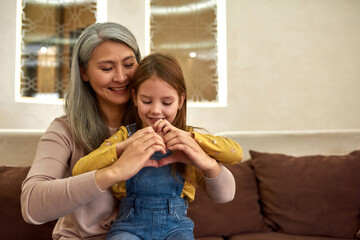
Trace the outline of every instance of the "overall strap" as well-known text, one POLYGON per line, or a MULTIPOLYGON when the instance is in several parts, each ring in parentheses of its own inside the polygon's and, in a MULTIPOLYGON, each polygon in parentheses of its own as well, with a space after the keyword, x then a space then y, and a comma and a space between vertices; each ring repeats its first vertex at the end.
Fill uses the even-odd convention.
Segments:
POLYGON ((134 124, 127 125, 126 128, 128 132, 128 137, 132 136, 136 131, 137 130, 136 127, 136 123, 132 123, 134 124))

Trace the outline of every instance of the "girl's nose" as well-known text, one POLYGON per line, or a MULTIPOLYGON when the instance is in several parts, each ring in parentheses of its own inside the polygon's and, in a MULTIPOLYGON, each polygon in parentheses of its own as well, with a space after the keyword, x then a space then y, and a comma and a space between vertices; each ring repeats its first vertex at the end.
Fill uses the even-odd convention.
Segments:
POLYGON ((154 114, 160 114, 161 113, 161 109, 159 105, 159 104, 154 103, 153 105, 152 103, 151 113, 154 114))

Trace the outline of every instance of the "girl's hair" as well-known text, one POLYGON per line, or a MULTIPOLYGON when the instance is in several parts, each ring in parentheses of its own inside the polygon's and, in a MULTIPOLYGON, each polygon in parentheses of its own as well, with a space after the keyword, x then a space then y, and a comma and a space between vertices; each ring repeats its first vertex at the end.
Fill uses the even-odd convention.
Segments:
MULTIPOLYGON (((180 65, 176 59, 172 56, 166 55, 159 53, 155 53, 149 55, 142 60, 139 65, 135 73, 133 81, 130 84, 136 95, 141 84, 150 78, 154 76, 159 78, 174 88, 177 92, 180 100, 184 94, 184 101, 182 107, 178 111, 176 116, 174 120, 171 124, 179 129, 186 130, 186 117, 187 101, 186 88, 184 76, 180 65)), ((187 165, 180 163, 175 163, 173 166, 173 173, 175 177, 177 171, 188 181, 194 184, 190 175, 187 165)), ((137 110, 135 114, 137 128, 140 128, 142 125, 140 117, 137 110)))
MULTIPOLYGON (((123 43, 130 47, 134 52, 135 58, 139 64, 141 57, 138 45, 134 36, 129 30, 120 24, 107 22, 105 23, 96 23, 86 28, 79 37, 73 51, 69 84, 65 98, 65 103, 64 107, 68 120, 70 128, 77 142, 83 146, 89 152, 97 148, 106 138, 110 137, 110 133, 108 127, 105 123, 98 105, 96 95, 89 83, 82 80, 80 73, 80 66, 86 70, 90 59, 94 50, 102 43, 106 41, 111 41, 123 43)), ((128 124, 134 121, 132 112, 127 111, 121 124, 128 124)))
MULTIPOLYGON (((180 99, 183 95, 185 96, 183 104, 181 108, 178 112, 174 120, 171 124, 179 129, 186 130, 186 111, 187 107, 186 102, 186 88, 185 81, 181 67, 177 60, 173 57, 169 55, 165 55, 160 53, 155 53, 149 55, 142 60, 139 65, 134 75, 134 79, 130 84, 131 87, 135 92, 136 95, 141 84, 150 78, 155 76, 159 78, 174 88, 177 92, 180 99)), ((142 126, 140 117, 137 110, 135 114, 136 118, 136 124, 139 128, 142 126)))

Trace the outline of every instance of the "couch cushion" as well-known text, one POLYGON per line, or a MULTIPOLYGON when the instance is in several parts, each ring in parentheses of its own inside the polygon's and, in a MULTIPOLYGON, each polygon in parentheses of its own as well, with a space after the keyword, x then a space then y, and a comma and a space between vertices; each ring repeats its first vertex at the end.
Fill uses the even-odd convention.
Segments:
POLYGON ((348 240, 350 239, 338 238, 324 237, 314 236, 294 235, 287 234, 283 233, 274 232, 271 232, 267 233, 253 233, 237 235, 231 237, 227 240, 348 240))
POLYGON ((224 238, 220 237, 203 237, 199 238, 195 238, 195 240, 224 240, 224 238))
POLYGON ((264 222, 263 217, 260 212, 258 189, 257 188, 255 176, 248 162, 243 162, 230 166, 226 166, 233 174, 236 180, 236 194, 234 200, 228 203, 215 203, 209 200, 202 190, 197 190, 195 200, 190 205, 188 215, 194 221, 195 225, 194 233, 195 237, 214 236, 229 236, 240 233, 247 232, 260 232, 268 230, 269 231, 264 222))
POLYGON ((21 185, 29 170, 29 167, 8 167, 0 166, 0 187, 1 191, 0 196, 0 233, 1 239, 12 239, 31 240, 35 238, 38 240, 42 239, 46 240, 51 239, 52 231, 55 225, 55 221, 38 226, 29 224, 24 221, 22 217, 20 203, 21 185))
POLYGON ((256 176, 259 182, 259 190, 264 213, 271 224, 279 231, 291 234, 326 236, 341 238, 354 238, 360 227, 360 151, 355 151, 347 155, 333 155, 329 156, 319 155, 297 157, 280 154, 261 153, 254 151, 250 151, 250 153, 256 176))

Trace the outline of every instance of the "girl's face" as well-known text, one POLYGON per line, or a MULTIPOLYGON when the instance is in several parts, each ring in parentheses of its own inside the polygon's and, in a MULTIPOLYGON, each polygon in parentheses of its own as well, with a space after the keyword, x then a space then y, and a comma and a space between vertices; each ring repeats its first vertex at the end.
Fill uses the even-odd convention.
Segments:
POLYGON ((152 76, 140 85, 136 94, 134 91, 132 92, 135 105, 137 106, 139 116, 142 122, 142 127, 152 126, 160 119, 164 119, 171 123, 172 123, 176 116, 178 111, 182 107, 184 100, 185 95, 179 96, 176 90, 172 86, 168 84, 160 78, 156 76, 152 76))
POLYGON ((93 52, 89 61, 87 69, 81 69, 81 76, 84 81, 89 82, 96 94, 100 107, 103 111, 111 107, 118 107, 127 103, 130 97, 130 92, 128 86, 138 66, 133 50, 125 44, 112 41, 105 41, 98 46, 93 52))

